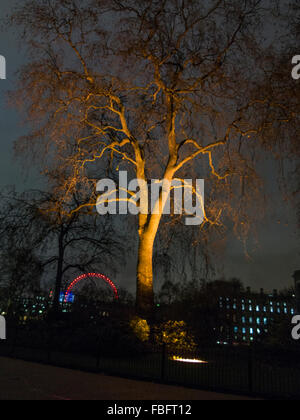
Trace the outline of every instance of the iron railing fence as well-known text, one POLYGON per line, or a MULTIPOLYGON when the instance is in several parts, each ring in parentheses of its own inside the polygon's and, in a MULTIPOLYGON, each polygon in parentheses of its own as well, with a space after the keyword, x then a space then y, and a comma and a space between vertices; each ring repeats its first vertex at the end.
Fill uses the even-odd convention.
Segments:
POLYGON ((122 344, 118 343, 119 349, 112 349, 111 355, 107 349, 114 346, 113 340, 106 343, 96 334, 92 337, 87 338, 82 345, 73 347, 72 338, 74 331, 66 331, 65 342, 56 336, 55 331, 50 329, 37 331, 33 331, 25 326, 18 326, 10 330, 10 334, 6 340, 0 340, 0 356, 19 358, 26 360, 91 371, 185 386, 208 390, 257 396, 269 398, 300 399, 300 353, 293 349, 281 349, 252 346, 233 347, 229 346, 206 347, 193 351, 174 347, 151 345, 141 351, 122 351, 122 344))

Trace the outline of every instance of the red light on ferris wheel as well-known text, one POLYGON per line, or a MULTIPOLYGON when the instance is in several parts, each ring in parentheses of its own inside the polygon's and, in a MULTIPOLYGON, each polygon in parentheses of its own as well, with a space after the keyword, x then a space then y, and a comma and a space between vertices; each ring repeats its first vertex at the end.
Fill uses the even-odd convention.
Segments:
POLYGON ((116 299, 117 301, 119 298, 117 289, 114 283, 106 276, 102 274, 98 273, 87 273, 89 274, 84 274, 79 276, 74 280, 72 282, 67 289, 66 293, 65 294, 65 304, 68 300, 68 297, 75 286, 76 285, 83 280, 89 278, 98 278, 103 280, 110 286, 113 291, 115 300, 116 299))

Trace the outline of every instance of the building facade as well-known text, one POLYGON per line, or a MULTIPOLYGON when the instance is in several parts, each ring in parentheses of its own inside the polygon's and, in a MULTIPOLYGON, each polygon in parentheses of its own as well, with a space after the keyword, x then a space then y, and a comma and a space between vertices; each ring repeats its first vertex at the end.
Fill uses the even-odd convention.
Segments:
POLYGON ((296 314, 296 296, 292 293, 279 293, 275 290, 271 293, 265 293, 263 289, 258 293, 253 292, 248 288, 246 292, 242 292, 234 296, 220 296, 218 304, 219 315, 219 319, 217 328, 218 344, 249 344, 269 334, 271 326, 277 323, 291 321, 292 317, 296 314))

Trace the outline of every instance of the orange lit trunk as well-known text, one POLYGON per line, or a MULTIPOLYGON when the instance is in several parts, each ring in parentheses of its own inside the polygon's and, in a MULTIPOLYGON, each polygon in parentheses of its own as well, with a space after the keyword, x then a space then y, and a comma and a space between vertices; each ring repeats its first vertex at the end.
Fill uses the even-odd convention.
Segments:
POLYGON ((138 315, 142 317, 147 319, 152 316, 154 307, 153 277, 153 251, 155 236, 152 232, 144 232, 140 237, 138 256, 137 275, 137 288, 136 307, 138 315))
MULTIPOLYGON (((168 196, 168 194, 163 194, 161 190, 159 198, 155 204, 153 213, 150 216, 140 215, 139 226, 139 246, 137 272, 137 287, 136 306, 137 314, 143 318, 151 321, 153 319, 154 311, 154 301, 153 278, 153 252, 155 239, 158 231, 163 212, 168 196)), ((164 179, 171 182, 174 173, 171 171, 167 171, 164 179)))

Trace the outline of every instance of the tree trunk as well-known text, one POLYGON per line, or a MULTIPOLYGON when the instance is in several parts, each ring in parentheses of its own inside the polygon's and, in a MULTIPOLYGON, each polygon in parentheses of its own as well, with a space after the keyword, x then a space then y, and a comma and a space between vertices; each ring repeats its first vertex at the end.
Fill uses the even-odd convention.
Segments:
MULTIPOLYGON (((147 320, 152 321, 154 314, 154 302, 153 279, 153 252, 155 239, 158 231, 164 208, 170 192, 169 187, 168 186, 167 191, 163 185, 159 198, 154 206, 154 210, 149 219, 147 217, 140 215, 139 228, 139 248, 138 255, 137 278, 137 291, 136 306, 137 314, 147 320)), ((164 179, 170 184, 174 174, 171 170, 167 170, 164 179)))
POLYGON ((143 233, 140 237, 138 256, 137 275, 137 291, 136 306, 137 314, 142 317, 147 319, 152 318, 154 307, 153 277, 153 251, 155 236, 150 232, 146 232, 148 233, 143 233))
POLYGON ((63 243, 64 237, 64 231, 62 227, 61 232, 59 238, 59 250, 58 257, 57 272, 56 277, 55 288, 53 306, 53 310, 54 314, 59 312, 60 300, 60 296, 62 285, 63 271, 64 249, 63 243))
POLYGON ((55 288, 53 306, 53 311, 55 312, 59 312, 60 298, 61 289, 62 283, 62 277, 63 263, 61 259, 59 259, 58 264, 56 277, 55 288))

